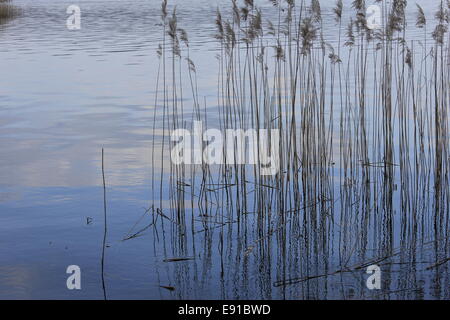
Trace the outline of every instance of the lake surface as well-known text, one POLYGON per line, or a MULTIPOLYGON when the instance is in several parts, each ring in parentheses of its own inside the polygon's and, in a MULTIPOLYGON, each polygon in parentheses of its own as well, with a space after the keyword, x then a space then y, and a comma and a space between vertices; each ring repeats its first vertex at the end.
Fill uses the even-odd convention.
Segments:
MULTIPOLYGON (((348 230, 347 248, 341 248, 343 233, 337 217, 319 238, 317 246, 304 251, 296 241, 304 236, 292 223, 283 235, 262 236, 250 227, 257 223, 249 217, 248 228, 241 229, 232 223, 206 232, 202 220, 196 220, 192 234, 180 245, 169 221, 164 227, 150 228, 137 237, 123 241, 129 235, 147 226, 153 220, 147 210, 161 200, 152 193, 152 184, 160 184, 161 161, 152 162, 153 122, 159 61, 156 52, 162 38, 160 19, 160 0, 82 0, 77 2, 81 9, 81 30, 71 31, 66 28, 66 9, 73 1, 17 0, 12 3, 23 10, 21 15, 0 25, 0 299, 104 299, 155 299, 400 299, 450 299, 450 279, 447 265, 426 269, 449 255, 448 230, 438 237, 434 232, 432 214, 424 220, 422 234, 414 243, 402 243, 400 188, 393 191, 393 221, 390 227, 394 235, 379 240, 380 233, 368 233, 369 240, 365 249, 354 230, 348 230), (368 276, 365 268, 342 270, 337 253, 341 250, 348 252, 348 265, 363 265, 361 261, 378 262, 385 276, 383 290, 368 290, 365 283, 368 276), (108 230, 104 260, 105 291, 103 288, 101 264, 104 232, 104 206, 102 174, 102 147, 104 152, 108 230), (66 268, 70 265, 79 265, 82 273, 82 290, 68 290, 66 268), (384 258, 376 242, 388 246, 389 257, 384 258), (288 285, 279 282, 291 278, 304 280, 288 285), (187 260, 170 261, 181 257, 187 260)), ((228 1, 169 1, 169 10, 176 4, 179 22, 190 36, 190 58, 196 62, 198 89, 207 106, 212 124, 217 118, 213 108, 217 103, 217 55, 220 49, 216 39, 214 22, 217 5, 226 13, 230 13, 228 1)), ((327 41, 337 45, 336 26, 331 18, 323 22, 327 41)), ((436 6, 434 1, 417 0, 431 18, 436 6)), ((333 1, 322 1, 324 16, 331 15, 333 1)), ((166 186, 170 173, 164 171, 162 192, 169 194, 166 186)), ((407 19, 414 22, 414 3, 410 3, 407 19)), ((360 220, 356 209, 348 213, 356 225, 360 220)), ((261 6, 269 11, 272 7, 270 1, 261 1, 261 6)), ((410 39, 421 39, 422 33, 411 31, 410 39)), ((342 198, 333 199, 336 210, 340 211, 342 198)), ((164 196, 165 209, 170 208, 170 196, 164 196)), ((429 205, 425 211, 432 213, 435 207, 429 205)), ((339 183, 330 187, 337 192, 339 183)))

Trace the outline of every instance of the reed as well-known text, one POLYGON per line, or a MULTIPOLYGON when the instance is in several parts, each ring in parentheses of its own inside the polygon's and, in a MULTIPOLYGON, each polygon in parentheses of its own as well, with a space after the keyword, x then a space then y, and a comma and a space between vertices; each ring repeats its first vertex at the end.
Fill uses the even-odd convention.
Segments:
POLYGON ((22 12, 20 8, 11 4, 11 0, 0 0, 0 24, 3 24, 16 17, 20 16, 22 12))
MULTIPOLYGON (((160 187, 152 187, 153 206, 170 211, 171 228, 175 232, 180 256, 187 256, 188 230, 186 218, 190 212, 191 244, 199 232, 211 233, 219 228, 218 245, 221 257, 225 260, 226 240, 233 231, 239 240, 252 230, 256 242, 242 246, 241 254, 250 255, 257 246, 261 255, 267 254, 274 236, 279 249, 279 264, 284 266, 290 249, 303 257, 296 267, 308 280, 314 266, 322 265, 318 259, 329 255, 334 241, 339 244, 338 253, 342 269, 347 267, 351 261, 362 266, 368 260, 366 248, 370 242, 379 256, 394 256, 394 211, 397 206, 401 213, 401 243, 424 241, 432 229, 443 239, 449 236, 449 146, 448 115, 450 63, 448 3, 440 2, 435 18, 435 27, 431 34, 424 10, 418 5, 415 26, 408 26, 423 30, 423 40, 411 40, 407 38, 406 0, 379 1, 383 14, 382 26, 377 31, 367 28, 365 1, 356 0, 347 8, 338 0, 331 13, 338 30, 334 44, 329 42, 324 31, 324 15, 319 1, 272 1, 273 7, 268 15, 253 2, 231 0, 230 17, 217 10, 215 19, 217 48, 217 120, 210 119, 211 107, 201 100, 197 83, 196 68, 191 56, 187 32, 180 27, 175 8, 169 18, 166 0, 162 6, 163 37, 158 52, 160 64, 153 128, 152 151, 156 154, 157 124, 162 122, 160 187), (206 127, 216 125, 222 129, 278 129, 281 133, 278 151, 279 171, 275 176, 262 176, 260 166, 227 164, 224 150, 223 165, 200 164, 191 166, 168 164, 168 131, 179 128, 192 129, 192 120, 202 120, 206 127), (298 246, 288 241, 293 233, 301 239, 298 246), (393 195, 398 188, 400 196, 397 205, 393 195), (338 236, 330 236, 330 231, 339 228, 338 236), (170 200, 170 207, 164 206, 163 198, 170 200)), ((279 277, 285 280, 287 270, 279 270, 279 277)), ((277 286, 291 284, 282 280, 277 286)), ((157 175, 152 168, 153 180, 157 175)))

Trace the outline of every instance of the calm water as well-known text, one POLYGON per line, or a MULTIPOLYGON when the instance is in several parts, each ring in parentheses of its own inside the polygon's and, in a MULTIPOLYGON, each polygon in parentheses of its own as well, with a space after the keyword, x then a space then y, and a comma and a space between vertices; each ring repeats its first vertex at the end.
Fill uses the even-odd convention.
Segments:
MULTIPOLYGON (((17 0, 13 4, 23 9, 23 15, 0 26, 0 298, 29 299, 102 299, 101 262, 103 231, 103 196, 101 162, 101 148, 105 149, 108 231, 105 261, 105 279, 108 298, 167 299, 188 298, 253 299, 358 298, 416 298, 450 298, 447 268, 423 272, 426 266, 433 264, 433 244, 426 243, 419 251, 416 263, 412 266, 399 250, 394 258, 387 261, 390 289, 381 293, 367 290, 364 284, 366 276, 363 270, 328 276, 288 287, 275 285, 282 275, 299 276, 296 267, 300 256, 292 256, 283 270, 280 256, 248 255, 244 253, 258 237, 250 231, 244 242, 232 228, 226 231, 229 244, 225 255, 218 255, 217 234, 202 232, 201 223, 186 252, 193 260, 164 263, 165 259, 177 257, 169 230, 149 230, 140 237, 126 241, 121 241, 130 231, 145 227, 150 221, 144 210, 153 204, 151 193, 151 166, 152 122, 158 66, 155 52, 161 37, 160 16, 160 1, 152 0, 78 0, 82 13, 82 30, 70 31, 66 29, 66 9, 73 1, 17 0), (67 290, 66 285, 66 267, 75 264, 82 269, 82 290, 67 290), (170 291, 159 286, 173 286, 176 290, 170 291)), ((192 60, 196 60, 199 90, 205 99, 215 101, 216 75, 210 71, 216 64, 217 43, 214 39, 214 16, 217 4, 228 8, 228 2, 199 0, 191 1, 171 0, 169 6, 177 4, 180 22, 190 35, 192 60)), ((330 42, 336 42, 333 22, 324 26, 330 42)), ((433 1, 420 0, 428 14, 435 10, 433 1)), ((325 14, 330 14, 333 1, 322 1, 325 14)), ((332 257, 326 271, 331 272, 337 268, 332 257)), ((374 257, 374 248, 368 248, 367 258, 374 257)), ((270 7, 271 3, 263 1, 263 7, 270 7)), ((324 274, 322 265, 316 274, 324 274)), ((330 240, 335 239, 336 234, 329 234, 330 240)), ((326 259, 317 254, 315 259, 326 259)))

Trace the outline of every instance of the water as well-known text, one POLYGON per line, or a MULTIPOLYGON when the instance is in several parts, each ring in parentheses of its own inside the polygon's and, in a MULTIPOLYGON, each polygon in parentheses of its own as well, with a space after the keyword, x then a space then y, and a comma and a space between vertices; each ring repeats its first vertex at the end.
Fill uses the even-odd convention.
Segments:
MULTIPOLYGON (((156 50, 161 40, 160 1, 79 0, 82 13, 82 30, 67 31, 65 11, 72 1, 16 0, 13 4, 23 9, 22 15, 0 26, 0 298, 27 299, 102 299, 101 264, 103 232, 103 196, 101 162, 101 148, 105 149, 108 230, 104 272, 107 298, 166 299, 193 298, 241 299, 372 298, 449 298, 447 267, 424 272, 425 267, 434 264, 433 244, 428 242, 418 251, 416 264, 397 252, 401 247, 396 236, 394 258, 386 260, 389 288, 377 293, 365 287, 365 269, 325 276, 290 286, 276 286, 276 280, 300 277, 305 252, 293 245, 287 258, 277 252, 278 241, 292 242, 297 230, 290 230, 286 241, 274 236, 263 242, 272 249, 245 253, 261 238, 252 230, 237 230, 234 226, 223 228, 226 236, 226 254, 218 254, 219 231, 204 232, 201 223, 195 226, 196 233, 183 250, 192 260, 176 262, 164 262, 178 253, 169 222, 164 230, 149 229, 138 238, 122 241, 136 224, 135 231, 146 226, 152 219, 144 212, 154 203, 151 191, 152 126, 158 63, 156 50), (74 263, 82 269, 82 290, 67 290, 65 269, 74 263), (171 291, 159 286, 173 286, 176 290, 171 291)), ((169 1, 170 8, 177 3, 179 23, 189 33, 192 59, 196 62, 199 90, 208 102, 215 100, 217 79, 212 69, 217 65, 218 44, 214 37, 214 17, 217 4, 229 11, 228 2, 199 0, 188 1, 169 1)), ((319 265, 307 271, 310 276, 330 273, 339 269, 336 257, 337 245, 331 245, 327 250, 306 253, 319 265)), ((324 27, 329 42, 336 44, 332 19, 328 19, 324 27)), ((339 238, 339 228, 331 228, 327 237, 330 242, 339 238)), ((435 5, 423 0, 419 2, 431 17, 435 5)), ((324 15, 330 14, 332 3, 322 3, 324 15)), ((376 257, 375 248, 369 247, 366 258, 376 257)), ((399 192, 394 195, 395 207, 399 206, 399 192)), ((270 8, 272 4, 263 0, 263 8, 270 8)), ((413 13, 408 13, 408 20, 414 20, 413 13)), ((349 247, 356 246, 349 238, 349 247)), ((397 224, 394 232, 401 233, 397 224)), ((418 38, 420 33, 410 35, 418 38)))

